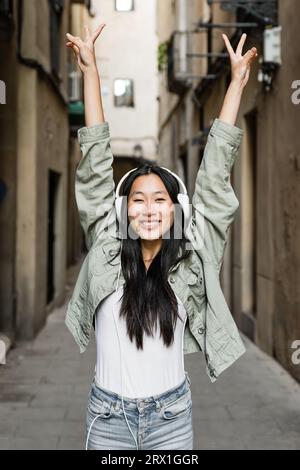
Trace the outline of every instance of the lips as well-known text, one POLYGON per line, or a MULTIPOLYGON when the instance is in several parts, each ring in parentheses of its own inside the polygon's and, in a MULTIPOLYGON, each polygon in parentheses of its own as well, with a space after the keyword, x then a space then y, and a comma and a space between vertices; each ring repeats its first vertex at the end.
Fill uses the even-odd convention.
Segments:
POLYGON ((147 221, 149 220, 143 221, 140 222, 142 223, 148 223, 159 222, 162 220, 156 219, 152 219, 154 220, 151 220, 147 221))
POLYGON ((162 221, 158 220, 154 220, 152 221, 142 221, 141 220, 140 225, 145 227, 147 228, 151 228, 156 225, 160 223, 162 221))

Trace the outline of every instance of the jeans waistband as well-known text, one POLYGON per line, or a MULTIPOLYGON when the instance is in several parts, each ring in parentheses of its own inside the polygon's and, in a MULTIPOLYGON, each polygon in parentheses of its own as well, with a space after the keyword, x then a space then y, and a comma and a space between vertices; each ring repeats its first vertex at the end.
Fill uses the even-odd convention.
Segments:
MULTIPOLYGON (((171 400, 189 390, 191 381, 186 370, 185 373, 185 378, 182 383, 166 391, 161 394, 154 395, 146 397, 136 398, 131 398, 123 396, 123 402, 128 405, 132 404, 135 405, 139 405, 141 401, 145 404, 156 402, 163 402, 171 400)), ((100 393, 101 397, 115 401, 122 401, 122 395, 106 389, 99 385, 95 377, 94 376, 92 387, 96 393, 100 393)))

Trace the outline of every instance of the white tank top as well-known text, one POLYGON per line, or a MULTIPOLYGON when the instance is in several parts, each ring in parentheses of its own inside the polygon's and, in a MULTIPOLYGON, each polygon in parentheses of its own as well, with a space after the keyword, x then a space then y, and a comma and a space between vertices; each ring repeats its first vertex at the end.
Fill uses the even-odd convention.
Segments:
POLYGON ((119 310, 122 302, 123 286, 102 301, 96 312, 95 331, 97 350, 97 360, 95 370, 95 380, 101 387, 129 398, 144 398, 163 393, 168 390, 181 384, 185 380, 183 345, 185 324, 187 319, 186 311, 180 299, 176 296, 178 303, 178 310, 180 318, 177 318, 173 344, 169 347, 164 346, 163 338, 159 338, 160 330, 159 324, 152 337, 144 334, 143 341, 143 350, 137 349, 135 339, 131 342, 127 333, 125 317, 119 318, 119 310), (123 394, 121 387, 121 369, 119 343, 116 329, 115 320, 121 345, 122 362, 123 394))

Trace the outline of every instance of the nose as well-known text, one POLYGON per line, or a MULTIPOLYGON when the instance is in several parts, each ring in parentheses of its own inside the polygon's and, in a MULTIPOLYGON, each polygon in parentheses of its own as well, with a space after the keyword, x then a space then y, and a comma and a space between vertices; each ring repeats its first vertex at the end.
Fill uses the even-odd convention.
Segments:
POLYGON ((145 216, 147 215, 149 217, 157 213, 156 203, 151 201, 147 202, 146 201, 143 207, 143 215, 145 216))
POLYGON ((158 209, 154 206, 152 205, 146 209, 144 216, 149 219, 153 219, 159 216, 159 214, 158 209))

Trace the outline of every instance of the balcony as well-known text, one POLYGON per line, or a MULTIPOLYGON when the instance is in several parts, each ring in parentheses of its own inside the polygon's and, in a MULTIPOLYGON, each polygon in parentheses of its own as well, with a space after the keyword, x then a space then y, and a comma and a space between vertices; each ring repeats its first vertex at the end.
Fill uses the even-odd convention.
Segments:
POLYGON ((276 26, 278 23, 278 0, 207 0, 208 5, 219 4, 221 9, 225 11, 231 12, 236 14, 236 18, 237 22, 242 22, 244 23, 256 21, 259 26, 276 26))
MULTIPOLYGON (((236 47, 242 32, 246 32, 250 35, 252 35, 263 44, 258 79, 262 84, 265 91, 270 91, 277 71, 281 63, 281 28, 278 24, 278 0, 207 0, 207 3, 212 7, 217 4, 222 10, 233 13, 233 21, 229 23, 215 23, 212 16, 209 22, 200 21, 195 24, 199 31, 206 31, 208 48, 207 52, 208 58, 208 74, 214 74, 218 77, 224 74, 230 74, 229 62, 225 47, 221 53, 213 53, 211 39, 213 30, 216 29, 224 30, 229 29, 234 31, 230 38, 233 48, 236 47)), ((202 101, 212 87, 211 81, 205 80, 200 80, 194 93, 201 106, 202 101)))

